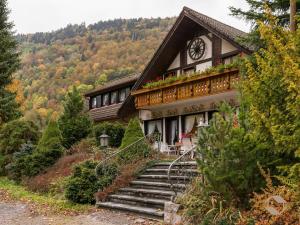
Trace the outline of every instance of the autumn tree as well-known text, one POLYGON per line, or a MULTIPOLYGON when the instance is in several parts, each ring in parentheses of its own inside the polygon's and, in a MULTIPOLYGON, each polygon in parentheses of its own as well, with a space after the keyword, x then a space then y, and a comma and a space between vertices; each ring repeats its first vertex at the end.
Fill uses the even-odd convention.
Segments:
POLYGON ((16 94, 9 91, 7 87, 9 85, 12 83, 12 74, 18 69, 19 63, 19 54, 17 51, 17 43, 13 36, 12 27, 13 29, 13 24, 10 22, 8 20, 9 11, 7 7, 7 0, 0 0, 0 53, 0 89, 0 125, 8 121, 15 119, 20 116, 19 106, 15 100, 16 94))

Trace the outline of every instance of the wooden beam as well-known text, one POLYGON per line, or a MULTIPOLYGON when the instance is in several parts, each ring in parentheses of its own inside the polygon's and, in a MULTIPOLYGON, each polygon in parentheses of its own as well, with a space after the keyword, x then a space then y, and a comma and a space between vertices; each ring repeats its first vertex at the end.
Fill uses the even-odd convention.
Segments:
POLYGON ((221 58, 222 46, 222 42, 221 38, 220 38, 217 36, 213 34, 212 39, 212 66, 216 66, 221 63, 221 58))

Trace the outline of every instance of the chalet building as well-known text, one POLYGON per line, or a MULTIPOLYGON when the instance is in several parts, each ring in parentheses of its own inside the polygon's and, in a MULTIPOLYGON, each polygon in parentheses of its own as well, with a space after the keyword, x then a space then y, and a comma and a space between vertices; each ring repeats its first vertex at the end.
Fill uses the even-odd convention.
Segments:
POLYGON ((132 88, 130 94, 126 91, 126 99, 122 98, 121 103, 115 104, 115 96, 121 96, 113 92, 123 90, 119 84, 111 83, 107 87, 102 87, 87 94, 90 99, 90 114, 97 121, 120 118, 125 118, 136 113, 140 119, 145 135, 150 134, 156 131, 162 134, 162 150, 166 150, 178 145, 187 146, 193 145, 193 137, 196 137, 197 128, 199 124, 207 124, 216 110, 216 106, 222 101, 228 101, 232 106, 239 107, 237 92, 235 88, 239 78, 239 72, 232 64, 237 58, 251 53, 251 49, 238 43, 238 38, 247 35, 244 32, 188 8, 184 7, 175 23, 140 76, 132 78, 125 86, 122 82, 122 87, 132 88), (109 105, 107 101, 114 105, 109 105))
POLYGON ((186 7, 184 7, 177 20, 142 73, 133 87, 130 95, 122 106, 119 112, 120 117, 127 114, 127 110, 134 106, 139 111, 139 117, 142 122, 145 134, 148 134, 158 130, 162 135, 162 141, 166 149, 179 143, 182 145, 189 145, 192 137, 196 135, 197 127, 200 123, 208 123, 216 109, 217 104, 222 101, 226 101, 235 106, 239 105, 235 88, 236 84, 239 79, 239 72, 232 64, 236 58, 251 53, 250 49, 242 45, 237 42, 238 38, 247 35, 244 32, 186 7), (216 69, 207 69, 214 67, 216 69))
POLYGON ((89 114, 92 119, 96 122, 107 121, 127 121, 131 117, 137 115, 137 111, 134 106, 127 110, 130 112, 130 116, 124 116, 123 115, 121 119, 118 115, 119 110, 123 104, 130 94, 131 89, 137 80, 140 74, 135 74, 133 75, 113 80, 104 85, 89 92, 85 94, 85 98, 89 101, 89 114))

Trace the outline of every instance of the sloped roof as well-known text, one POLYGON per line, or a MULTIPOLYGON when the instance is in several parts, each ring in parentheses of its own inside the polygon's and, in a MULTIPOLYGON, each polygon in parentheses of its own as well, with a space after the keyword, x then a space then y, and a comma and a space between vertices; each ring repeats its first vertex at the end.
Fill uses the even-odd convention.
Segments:
POLYGON ((111 90, 112 89, 117 88, 120 86, 122 86, 128 84, 133 83, 137 80, 140 75, 141 74, 133 74, 131 75, 119 78, 109 81, 105 84, 94 89, 86 93, 85 94, 86 97, 92 96, 93 95, 98 94, 107 90, 111 90))
MULTIPOLYGON (((228 41, 242 51, 250 55, 251 51, 247 46, 243 46, 236 41, 240 37, 244 37, 247 33, 226 24, 200 13, 193 10, 185 6, 174 24, 155 53, 152 58, 147 65, 139 78, 136 82, 132 90, 137 90, 143 83, 149 74, 151 75, 153 73, 159 74, 161 68, 159 68, 157 63, 166 64, 172 62, 171 55, 174 54, 174 46, 169 46, 168 43, 172 41, 176 42, 176 47, 178 47, 179 42, 180 38, 176 37, 176 31, 179 36, 187 36, 183 29, 187 30, 192 28, 182 28, 181 24, 187 24, 183 21, 189 20, 194 22, 215 35, 228 41), (167 48, 170 54, 166 54, 162 57, 163 53, 167 48)), ((134 98, 131 96, 129 96, 121 107, 119 111, 119 115, 126 114, 126 108, 134 107, 134 98)))
POLYGON ((100 121, 112 119, 118 119, 118 111, 123 103, 118 103, 120 104, 116 104, 103 107, 99 108, 96 108, 89 111, 89 114, 91 118, 95 121, 100 121))
POLYGON ((182 12, 193 17, 198 20, 197 22, 206 28, 210 27, 213 30, 218 32, 224 36, 225 36, 233 41, 236 41, 238 37, 243 37, 247 35, 248 34, 238 29, 223 23, 217 20, 205 15, 191 9, 187 7, 184 7, 182 12), (206 24, 209 27, 205 27, 206 24))

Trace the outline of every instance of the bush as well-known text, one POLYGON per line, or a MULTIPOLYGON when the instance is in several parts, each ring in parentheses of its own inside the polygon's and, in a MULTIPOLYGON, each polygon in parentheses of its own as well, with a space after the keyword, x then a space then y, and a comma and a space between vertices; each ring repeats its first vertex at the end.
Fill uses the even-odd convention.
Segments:
POLYGON ((4 156, 6 155, 10 155, 19 150, 22 145, 22 144, 30 142, 30 143, 35 144, 36 144, 39 138, 39 135, 38 128, 33 122, 29 121, 21 120, 22 119, 18 120, 11 121, 3 125, 0 130, 0 151, 4 156))
POLYGON ((36 147, 31 144, 23 145, 20 152, 16 152, 13 157, 11 165, 8 166, 9 176, 13 179, 17 181, 21 181, 22 177, 28 176, 31 177, 36 175, 55 163, 61 156, 63 152, 62 144, 61 146, 60 142, 59 133, 58 127, 56 122, 49 122, 49 123, 43 134, 41 139, 38 144, 38 147, 36 147))
POLYGON ((8 177, 18 182, 20 182, 24 173, 24 171, 28 165, 27 163, 28 163, 27 157, 30 156, 35 149, 35 146, 29 143, 30 144, 23 144, 20 149, 20 151, 14 153, 12 159, 12 163, 7 166, 6 168, 8 172, 8 177))
POLYGON ((37 148, 37 149, 41 150, 45 150, 50 148, 54 149, 55 148, 60 148, 62 147, 60 141, 61 137, 60 132, 58 128, 58 125, 56 121, 50 121, 41 138, 39 141, 37 148))
POLYGON ((183 207, 182 214, 186 224, 213 225, 234 225, 238 220, 240 216, 240 212, 229 204, 226 200, 224 200, 220 194, 216 192, 210 193, 209 195, 205 192, 201 183, 202 182, 200 178, 196 178, 186 191, 186 192, 178 201, 183 207))
POLYGON ((25 164, 25 168, 23 172, 25 176, 27 176, 31 177, 36 175, 43 171, 47 168, 52 165, 62 156, 63 152, 64 151, 60 148, 56 148, 52 149, 51 148, 40 151, 37 150, 33 152, 33 154, 28 156, 24 158, 25 164))
POLYGON ((265 154, 266 150, 254 140, 249 136, 244 128, 239 126, 235 126, 232 109, 227 104, 220 107, 221 113, 216 113, 210 123, 210 126, 201 130, 199 137, 199 145, 198 152, 203 158, 197 162, 206 182, 203 189, 207 192, 215 192, 220 193, 227 202, 235 202, 240 207, 244 207, 248 205, 248 200, 253 192, 261 189, 265 183, 259 172, 259 169, 256 163, 260 162, 265 165, 272 160, 271 156, 265 154))
MULTIPOLYGON (((143 140, 139 142, 135 144, 134 144, 127 149, 121 152, 118 157, 120 162, 124 163, 137 158, 141 157, 145 158, 146 157, 150 154, 151 148, 146 141, 147 140, 143 140)), ((122 143, 120 148, 124 148, 144 137, 144 135, 139 123, 139 120, 136 118, 130 120, 124 136, 122 140, 122 143)))
POLYGON ((109 145, 109 146, 114 147, 120 147, 122 140, 122 139, 124 135, 125 129, 123 125, 117 122, 112 123, 108 122, 104 122, 94 126, 94 134, 98 145, 100 145, 100 136, 104 133, 110 136, 109 145))
POLYGON ((88 160, 88 161, 78 165, 74 168, 73 175, 67 180, 65 196, 68 199, 73 202, 82 204, 87 203, 91 204, 95 203, 95 199, 94 195, 99 188, 103 188, 111 184, 113 180, 116 176, 118 171, 116 165, 111 165, 105 166, 98 168, 98 172, 100 176, 99 179, 96 175, 95 170, 97 163, 93 161, 88 160))
POLYGON ((84 108, 84 102, 78 90, 73 86, 73 91, 68 93, 65 99, 64 108, 64 112, 58 121, 59 129, 61 133, 61 142, 64 147, 68 149, 74 144, 78 142, 82 139, 88 136, 92 130, 92 123, 88 115, 83 112, 84 108))

